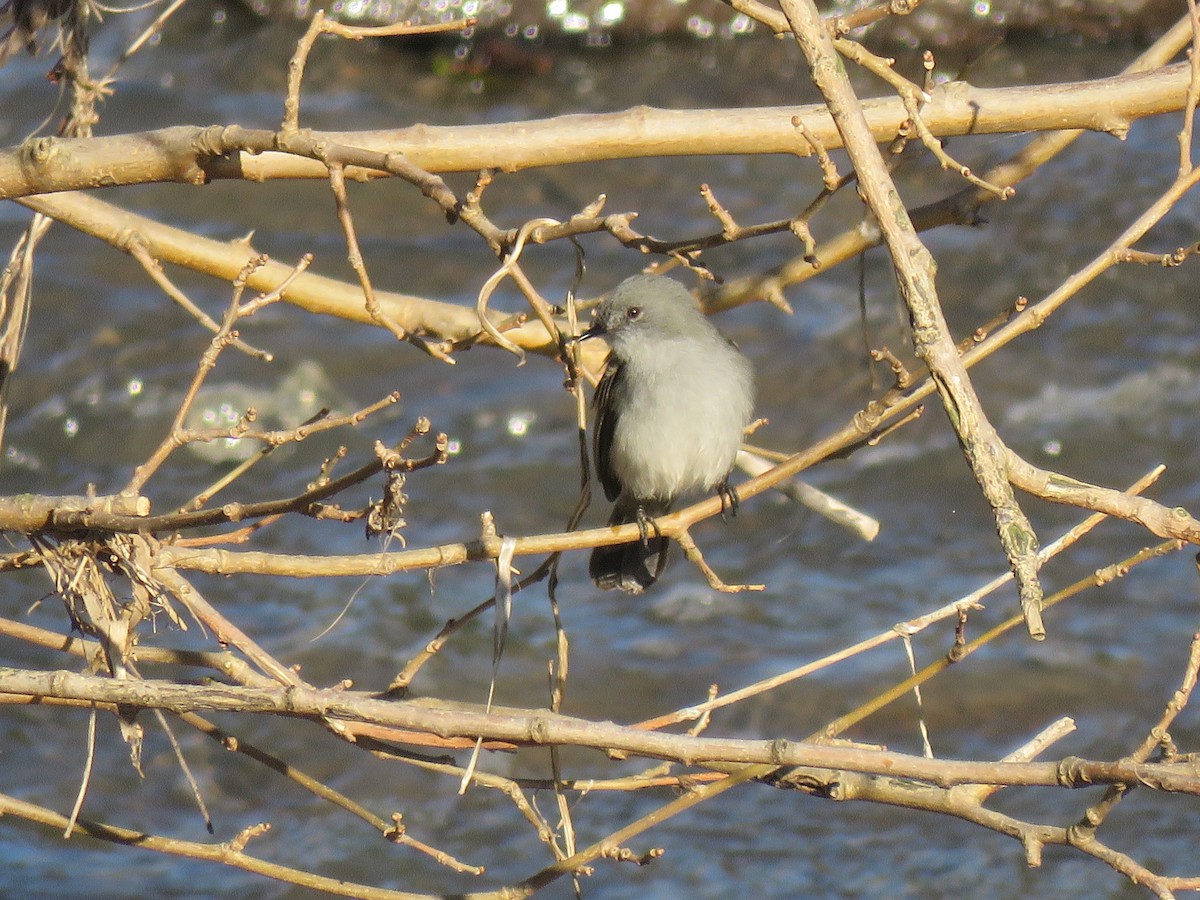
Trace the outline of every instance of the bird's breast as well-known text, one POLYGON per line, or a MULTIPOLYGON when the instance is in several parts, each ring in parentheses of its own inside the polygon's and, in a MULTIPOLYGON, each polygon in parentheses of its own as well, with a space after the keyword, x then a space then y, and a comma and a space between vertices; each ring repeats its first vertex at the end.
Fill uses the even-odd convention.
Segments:
POLYGON ((722 342, 719 347, 682 342, 658 342, 652 352, 634 354, 632 359, 621 361, 626 368, 621 397, 612 398, 621 408, 610 449, 613 470, 624 491, 639 499, 670 500, 685 494, 710 490, 723 481, 731 470, 751 413, 752 395, 749 365, 737 351, 722 342))

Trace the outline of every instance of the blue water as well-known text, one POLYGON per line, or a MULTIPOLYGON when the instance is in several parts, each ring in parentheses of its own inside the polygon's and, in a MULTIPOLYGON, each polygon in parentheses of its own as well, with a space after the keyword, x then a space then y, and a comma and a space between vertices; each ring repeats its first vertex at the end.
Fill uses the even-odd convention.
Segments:
MULTIPOLYGON (((573 651, 567 713, 634 722, 792 668, 956 599, 1005 569, 991 521, 935 401, 884 443, 809 472, 810 481, 881 520, 881 535, 871 544, 776 496, 748 502, 734 523, 706 522, 694 535, 724 578, 766 582, 763 594, 717 595, 680 559, 654 592, 636 601, 594 591, 579 553, 563 560, 560 597, 573 651)), ((255 498, 295 494, 341 441, 362 460, 377 437, 394 442, 421 413, 456 443, 448 465, 409 478, 409 547, 472 539, 484 509, 511 535, 559 531, 573 505, 578 478, 572 408, 556 365, 476 348, 449 369, 376 331, 276 306, 247 325, 242 336, 278 355, 271 368, 228 352, 211 380, 210 404, 293 410, 305 391, 343 412, 400 389, 402 405, 348 434, 317 438, 257 469, 243 490, 255 498)), ((666 856, 644 869, 600 860, 583 886, 590 897, 1125 897, 1139 892, 1105 865, 1070 851, 1048 849, 1042 868, 1028 871, 1015 841, 945 817, 822 800, 751 784, 629 841, 635 853, 662 846, 666 856)), ((1120 487, 1160 461, 1170 467, 1154 495, 1169 505, 1198 505, 1196 308, 1193 270, 1127 267, 1103 277, 1046 324, 976 369, 976 385, 1003 437, 1035 464, 1120 487)), ((40 248, 33 316, 11 398, 0 491, 58 493, 117 490, 163 434, 208 337, 152 287, 132 260, 58 226, 40 248)), ((1177 685, 1196 620, 1196 574, 1190 555, 1180 553, 1046 613, 1050 639, 1036 646, 1016 630, 924 688, 924 712, 938 756, 990 759, 1011 751, 1059 716, 1074 716, 1079 729, 1047 754, 1116 758, 1138 744, 1177 685)), ((481 879, 455 875, 182 727, 179 732, 223 841, 260 820, 274 826, 250 851, 327 875, 404 890, 450 892, 500 888, 546 866, 551 856, 509 802, 482 788, 457 798, 455 781, 373 758, 301 723, 221 717, 223 725, 327 781, 384 817, 401 810, 413 836, 489 870, 481 879)), ((566 52, 540 81, 509 73, 451 79, 433 76, 428 56, 321 43, 303 92, 306 125, 334 129, 510 120, 645 104, 809 102, 795 48, 663 45, 605 55, 566 52)), ((1022 294, 1036 300, 1113 238, 1172 178, 1177 117, 1136 124, 1127 142, 1090 135, 988 214, 988 228, 930 233, 947 319, 964 335, 1022 294)), ((380 689, 441 626, 492 591, 487 565, 371 580, 194 579, 209 600, 312 682, 380 689), (352 604, 331 634, 312 642, 358 589, 352 604)), ((501 177, 488 195, 490 213, 507 226, 539 214, 564 218, 604 191, 610 211, 639 209, 638 228, 665 238, 713 230, 696 188, 707 181, 744 224, 794 214, 820 186, 812 163, 766 157, 614 163, 501 177)), ((758 443, 795 450, 842 426, 870 397, 862 358, 853 263, 789 291, 794 317, 763 305, 727 313, 719 322, 756 362, 764 428, 758 443)), ((269 127, 280 115, 283 68, 297 30, 228 19, 218 27, 198 9, 129 65, 102 113, 101 132, 216 122, 269 127)), ((60 836, 8 816, 0 824, 0 895, 16 897, 307 896, 238 870, 60 836)), ((314 251, 316 271, 348 277, 328 189, 313 183, 109 190, 103 198, 219 240, 255 231, 255 245, 286 261, 314 251)), ((352 191, 356 223, 376 285, 469 305, 496 262, 465 227, 449 228, 415 191, 391 183, 352 191)), ((800 739, 908 674, 899 642, 718 713, 709 735, 800 739)), ((182 839, 209 841, 162 735, 146 716, 145 781, 133 774, 114 723, 101 716, 96 766, 83 815, 182 839)), ((84 714, 9 707, 0 716, 0 791, 67 812, 84 765, 84 714)), ((1194 802, 1140 791, 1113 818, 1101 836, 1159 872, 1189 875, 1195 864, 1194 802)), ((497 698, 507 705, 542 706, 554 630, 543 591, 518 595, 497 698)), ((483 702, 491 669, 490 615, 458 636, 416 681, 417 694, 483 702)), ((1117 72, 1133 51, 1033 46, 1001 54, 977 76, 990 83, 1117 72)), ((17 60, 0 83, 0 142, 17 143, 54 103, 38 61, 17 60)), ((1051 591, 1152 542, 1137 526, 1108 523, 1043 575, 1051 591)), ((572 802, 581 843, 597 839, 668 801, 669 793, 593 793, 572 802)), ((359 527, 297 521, 267 529, 255 548, 302 553, 369 553, 359 527)), ((887 260, 878 249, 865 259, 872 344, 907 348, 887 260)), ((995 803, 1013 815, 1059 825, 1074 821, 1096 793, 1008 789, 995 803)), ((183 450, 149 488, 156 510, 167 510, 223 471, 222 464, 183 450)), ((62 630, 66 619, 56 598, 25 611, 50 589, 43 575, 28 573, 6 580, 2 615, 62 630)), ((909 697, 853 730, 855 739, 920 753, 917 707, 909 697)), ((709 255, 727 279, 767 269, 798 252, 794 239, 776 236, 709 255)), ((598 294, 645 261, 606 238, 590 237, 584 294, 598 294)), ((534 248, 527 269, 547 294, 562 293, 574 265, 569 249, 534 248)), ((1164 251, 1196 241, 1197 201, 1186 198, 1145 245, 1164 251)), ((957 188, 953 179, 921 161, 902 171, 902 191, 930 198, 957 188)), ((1015 151, 1025 137, 992 137, 953 145, 975 169, 1015 151)), ((171 269, 192 300, 219 315, 229 286, 171 269)), ((1021 497, 1045 543, 1082 515, 1021 497)), ((73 662, 3 638, 0 664, 57 669, 73 662)), ((545 778, 545 752, 483 758, 487 771, 545 778)), ((606 776, 650 767, 568 752, 570 774, 606 776)), ((1017 609, 1011 587, 970 617, 970 637, 1017 609)), ((954 636, 947 625, 913 639, 918 666, 942 656, 954 636)), ((852 221, 853 202, 840 199, 818 223, 819 240, 852 221)), ((96 54, 111 56, 132 24, 119 17, 96 40, 96 54)), ((1172 732, 1184 752, 1194 747, 1198 720, 1187 711, 1172 732)), ((205 645, 194 631, 144 635, 145 643, 205 645)), ((10 245, 26 215, 3 208, 0 243, 10 245)), ((496 306, 521 308, 508 289, 496 306)), ((544 894, 569 897, 565 881, 544 894)))

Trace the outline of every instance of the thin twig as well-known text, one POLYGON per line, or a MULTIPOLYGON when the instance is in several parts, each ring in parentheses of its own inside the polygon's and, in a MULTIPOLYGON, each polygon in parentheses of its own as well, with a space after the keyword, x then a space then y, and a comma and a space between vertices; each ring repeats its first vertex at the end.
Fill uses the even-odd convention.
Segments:
MULTIPOLYGON (((184 422, 204 382, 215 366, 220 353, 238 337, 233 328, 238 321, 255 313, 262 308, 280 299, 290 282, 304 272, 312 261, 311 255, 306 255, 292 270, 291 274, 273 290, 259 295, 244 305, 239 301, 247 281, 254 270, 265 262, 264 256, 251 260, 243 269, 233 286, 233 297, 221 324, 202 357, 192 381, 181 402, 168 434, 142 465, 138 466, 123 493, 135 495, 140 494, 146 483, 174 451, 184 444, 185 429, 184 422)), ((248 429, 250 418, 246 417, 238 426, 243 432, 248 429)))
POLYGON ((1182 178, 1190 172, 1193 166, 1192 155, 1192 137, 1197 103, 1200 103, 1200 11, 1195 0, 1187 0, 1188 14, 1192 28, 1192 42, 1187 54, 1190 68, 1190 76, 1185 103, 1183 123, 1178 136, 1180 157, 1177 177, 1182 178))
MULTIPOLYGON (((966 595, 933 611, 904 622, 898 622, 889 629, 838 651, 774 676, 766 678, 695 705, 682 708, 670 713, 640 722, 636 727, 648 729, 658 729, 699 717, 715 710, 767 692, 902 637, 914 635, 936 623, 957 615, 962 611, 980 608, 983 599, 1011 581, 1013 577, 1011 571, 1000 575, 966 595)), ((1041 562, 1045 563, 1073 545, 1108 517, 1098 513, 1087 517, 1039 551, 1041 562)), ((1139 494, 1158 480, 1165 468, 1160 465, 1144 475, 1126 490, 1131 494, 1139 494)))

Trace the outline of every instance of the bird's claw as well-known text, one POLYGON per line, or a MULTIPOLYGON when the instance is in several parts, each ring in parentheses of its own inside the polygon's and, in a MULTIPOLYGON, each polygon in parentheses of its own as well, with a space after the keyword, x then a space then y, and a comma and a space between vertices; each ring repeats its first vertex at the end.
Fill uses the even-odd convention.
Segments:
POLYGON ((721 500, 721 511, 722 519, 726 521, 730 518, 736 517, 739 505, 739 497, 736 488, 729 485, 728 481, 723 481, 717 488, 717 492, 721 500), (728 516, 725 515, 728 510, 728 516))
POLYGON ((656 537, 661 537, 661 533, 654 519, 647 515, 643 507, 637 507, 636 520, 638 526, 641 543, 644 549, 649 549, 649 532, 652 527, 656 537))

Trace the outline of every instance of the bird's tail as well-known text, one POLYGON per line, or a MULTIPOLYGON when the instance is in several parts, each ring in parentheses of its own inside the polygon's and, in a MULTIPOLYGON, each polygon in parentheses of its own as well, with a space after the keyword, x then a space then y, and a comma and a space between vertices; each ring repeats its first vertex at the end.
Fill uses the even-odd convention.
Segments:
POLYGON ((600 589, 617 589, 630 594, 640 594, 658 579, 667 565, 670 540, 655 533, 653 522, 648 522, 647 517, 667 514, 670 504, 640 505, 635 501, 627 502, 619 498, 608 523, 611 527, 638 522, 640 517, 648 529, 645 540, 636 540, 632 542, 595 548, 590 556, 589 575, 600 589))

